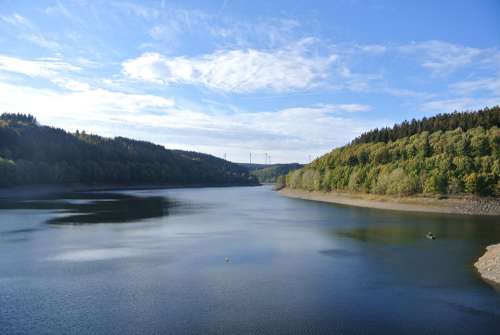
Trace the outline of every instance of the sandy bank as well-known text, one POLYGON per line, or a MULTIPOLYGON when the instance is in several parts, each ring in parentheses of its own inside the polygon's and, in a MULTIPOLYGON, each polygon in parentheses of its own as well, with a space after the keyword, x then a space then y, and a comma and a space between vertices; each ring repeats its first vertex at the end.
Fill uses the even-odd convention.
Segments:
POLYGON ((354 206, 380 209, 406 211, 443 213, 477 215, 500 215, 500 199, 496 198, 477 198, 473 197, 463 198, 451 198, 441 199, 425 197, 403 197, 401 198, 377 195, 365 194, 358 194, 331 192, 319 192, 315 191, 311 192, 302 190, 290 189, 286 188, 279 191, 282 195, 289 197, 354 206))
POLYGON ((487 281, 500 288, 500 243, 494 245, 488 246, 485 254, 479 258, 477 262, 474 265, 479 272, 482 277, 487 281))

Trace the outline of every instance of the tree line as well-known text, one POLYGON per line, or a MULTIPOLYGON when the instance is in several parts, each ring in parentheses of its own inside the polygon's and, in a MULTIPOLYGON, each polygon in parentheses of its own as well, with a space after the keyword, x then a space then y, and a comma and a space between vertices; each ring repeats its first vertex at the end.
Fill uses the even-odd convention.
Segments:
POLYGON ((411 121, 405 121, 390 128, 388 127, 369 131, 352 140, 352 144, 356 144, 376 142, 382 142, 386 143, 390 141, 394 141, 398 139, 420 133, 424 131, 431 132, 452 130, 459 128, 465 131, 473 128, 480 127, 488 130, 491 126, 500 126, 500 106, 495 106, 491 108, 486 108, 473 112, 457 112, 437 115, 429 118, 424 117, 423 119, 419 120, 412 119, 411 121))
POLYGON ((203 153, 166 149, 162 146, 147 142, 134 140, 122 137, 107 138, 78 131, 72 134, 61 129, 39 125, 36 119, 30 115, 5 113, 0 116, 0 187, 35 184, 71 184, 75 183, 92 184, 162 184, 185 185, 203 184, 218 185, 258 185, 257 178, 250 175, 245 168, 233 163, 203 153))

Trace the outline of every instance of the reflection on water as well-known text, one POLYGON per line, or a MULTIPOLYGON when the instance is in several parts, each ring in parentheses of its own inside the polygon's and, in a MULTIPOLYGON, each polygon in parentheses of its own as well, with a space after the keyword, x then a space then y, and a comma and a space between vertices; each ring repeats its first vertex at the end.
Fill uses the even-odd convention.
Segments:
MULTIPOLYGON (((58 216, 48 219, 46 223, 53 224, 69 224, 73 225, 80 224, 109 223, 120 223, 136 221, 144 219, 167 216, 169 208, 173 205, 165 197, 153 196, 141 197, 116 193, 106 193, 82 192, 48 196, 42 199, 9 201, 7 200, 0 200, 0 209, 54 210, 58 212, 58 216)), ((25 229, 15 229, 6 233, 28 232, 34 228, 29 228, 25 229)))
POLYGON ((138 254, 133 250, 128 248, 114 248, 98 249, 94 248, 92 249, 76 250, 72 250, 66 251, 53 257, 48 258, 48 260, 53 261, 66 261, 70 262, 91 261, 97 261, 108 260, 118 258, 123 258, 135 256, 138 254))

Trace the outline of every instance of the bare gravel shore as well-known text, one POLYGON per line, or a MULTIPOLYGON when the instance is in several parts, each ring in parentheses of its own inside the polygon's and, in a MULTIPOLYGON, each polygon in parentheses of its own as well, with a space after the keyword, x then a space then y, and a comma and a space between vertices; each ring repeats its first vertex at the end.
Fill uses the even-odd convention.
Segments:
POLYGON ((483 279, 491 283, 496 287, 500 287, 500 243, 494 245, 488 246, 484 255, 480 257, 474 265, 479 272, 483 279))
POLYGON ((446 198, 442 199, 426 197, 394 197, 368 194, 328 192, 309 191, 285 188, 279 191, 284 196, 295 198, 348 205, 353 206, 392 210, 441 213, 475 215, 500 215, 500 198, 481 198, 475 197, 453 198, 446 198))

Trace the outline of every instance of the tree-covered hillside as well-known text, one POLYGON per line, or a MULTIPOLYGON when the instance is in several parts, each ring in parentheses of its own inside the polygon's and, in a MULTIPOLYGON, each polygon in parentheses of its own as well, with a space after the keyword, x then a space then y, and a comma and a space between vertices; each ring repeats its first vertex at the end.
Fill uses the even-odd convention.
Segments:
POLYGON ((119 137, 112 139, 79 132, 73 134, 60 129, 39 125, 34 117, 29 115, 3 114, 0 118, 0 187, 33 184, 70 184, 74 183, 95 184, 158 184, 191 185, 199 184, 214 185, 258 185, 257 179, 249 174, 245 168, 210 155, 177 150, 168 150, 161 146, 146 142, 119 137))
POLYGON ((297 163, 290 163, 288 164, 275 164, 259 169, 254 170, 250 172, 250 173, 258 178, 259 182, 264 183, 275 183, 279 176, 283 176, 287 174, 291 171, 301 168, 304 165, 297 163))
POLYGON ((349 145, 337 149, 317 159, 302 169, 289 173, 286 178, 286 187, 312 190, 333 191, 346 191, 396 195, 431 194, 468 194, 500 196, 500 107, 496 107, 475 112, 445 114, 419 121, 405 122, 390 129, 377 130, 364 134, 349 145))

